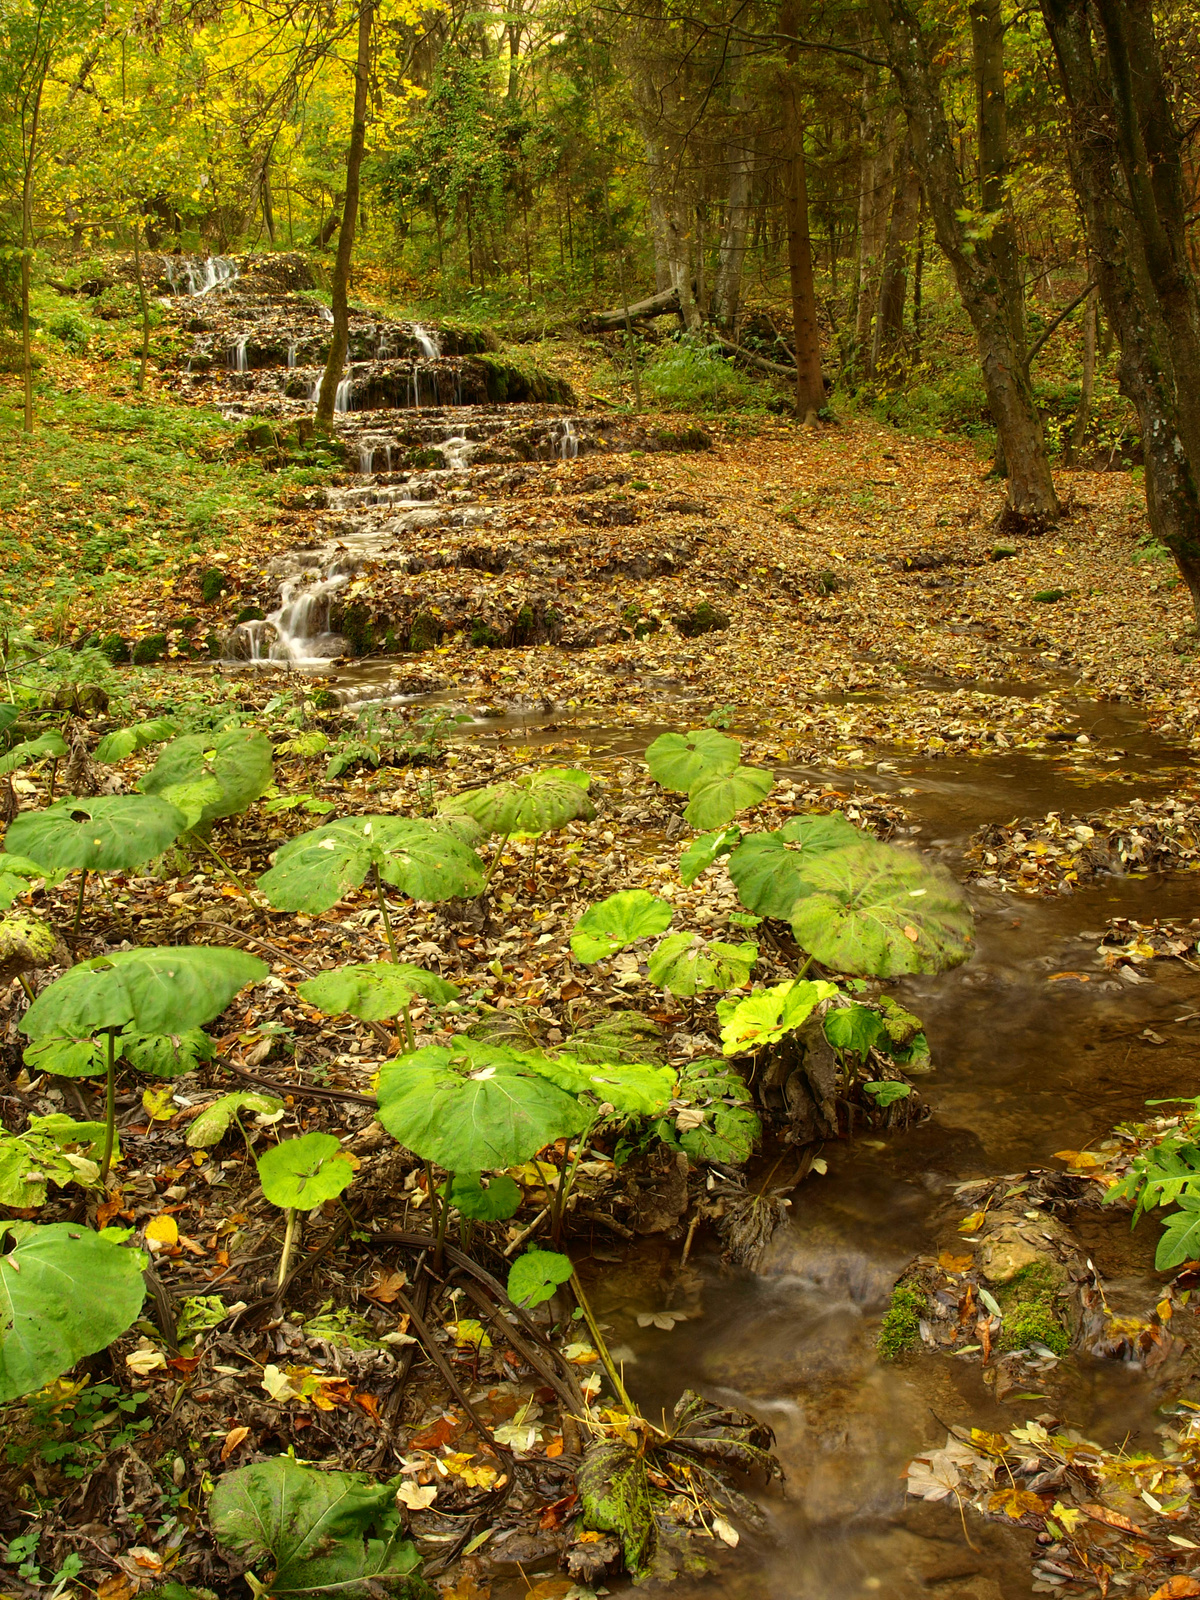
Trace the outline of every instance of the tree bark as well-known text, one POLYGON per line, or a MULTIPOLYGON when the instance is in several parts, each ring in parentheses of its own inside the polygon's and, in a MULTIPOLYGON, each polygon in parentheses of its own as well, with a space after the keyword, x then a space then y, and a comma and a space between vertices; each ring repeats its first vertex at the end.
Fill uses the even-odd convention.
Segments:
POLYGON ((334 324, 330 351, 320 388, 315 419, 317 431, 331 433, 337 391, 348 348, 348 292, 359 199, 360 172, 365 143, 368 92, 370 39, 374 0, 361 0, 359 12, 352 130, 347 158, 346 187, 336 259, 331 283, 334 324))
POLYGON ((1084 0, 1040 0, 1070 114, 1069 155, 1105 314, 1121 345, 1119 384, 1138 411, 1144 449, 1147 508, 1152 533, 1171 551, 1190 593, 1200 627, 1200 321, 1200 298, 1187 251, 1187 222, 1181 134, 1174 120, 1151 9, 1147 0, 1097 0, 1090 12, 1084 0))
MULTIPOLYGON (((785 159, 787 240, 793 324, 793 351, 796 362, 796 414, 805 421, 814 420, 827 401, 821 367, 820 337, 813 271, 804 144, 804 128, 795 69, 798 51, 794 44, 788 46, 786 67, 780 81, 785 159)), ((781 31, 794 35, 797 30, 785 7, 781 20, 781 31)))
POLYGON ((33 430, 32 362, 30 316, 33 186, 43 92, 50 61, 48 52, 43 56, 36 57, 31 67, 36 79, 23 100, 21 126, 23 166, 22 179, 22 237, 21 270, 22 348, 24 399, 23 431, 30 435, 33 430))
POLYGON ((731 330, 735 327, 741 294, 741 284, 749 221, 749 202, 755 151, 750 125, 751 100, 742 60, 743 50, 739 52, 730 65, 736 77, 731 105, 732 135, 725 143, 728 178, 725 223, 719 248, 718 261, 712 297, 712 317, 717 324, 731 330))
POLYGON ((1093 409, 1097 346, 1098 292, 1094 287, 1089 293, 1085 304, 1083 336, 1083 358, 1080 399, 1064 451, 1065 464, 1077 467, 1093 409))
POLYGON ((909 123, 914 156, 939 245, 952 269, 962 302, 973 326, 989 405, 1006 456, 1008 508, 1029 533, 1057 522, 1060 510, 1022 345, 1014 336, 1015 315, 1006 290, 1004 265, 992 251, 989 227, 977 225, 969 236, 965 220, 975 216, 963 190, 943 100, 940 70, 935 64, 933 42, 906 0, 870 0, 909 123))
POLYGON ((907 138, 896 161, 892 205, 881 273, 868 375, 872 375, 886 363, 902 341, 909 254, 916 236, 920 207, 920 183, 912 158, 911 143, 907 138))
POLYGON ((870 77, 862 90, 859 119, 860 166, 858 206, 858 265, 852 371, 859 374, 868 366, 879 283, 881 259, 885 246, 894 157, 893 118, 890 109, 880 121, 878 114, 878 85, 870 77))

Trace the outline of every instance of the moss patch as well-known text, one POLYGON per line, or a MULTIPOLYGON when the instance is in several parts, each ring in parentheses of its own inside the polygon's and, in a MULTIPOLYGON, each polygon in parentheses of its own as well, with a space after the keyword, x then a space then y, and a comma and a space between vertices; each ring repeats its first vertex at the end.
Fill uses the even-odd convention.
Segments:
POLYGON ((925 1310, 926 1300, 923 1293, 910 1285, 898 1284, 893 1291, 889 1308, 882 1321, 877 1343, 879 1354, 883 1360, 894 1360, 917 1343, 920 1336, 920 1319, 925 1310))
POLYGON ((1002 1351, 1022 1349, 1034 1342, 1042 1344, 1061 1357, 1069 1352, 1070 1339, 1057 1304, 1061 1278, 1047 1262, 1035 1262, 1024 1268, 996 1293, 1003 1315, 999 1346, 1002 1351))

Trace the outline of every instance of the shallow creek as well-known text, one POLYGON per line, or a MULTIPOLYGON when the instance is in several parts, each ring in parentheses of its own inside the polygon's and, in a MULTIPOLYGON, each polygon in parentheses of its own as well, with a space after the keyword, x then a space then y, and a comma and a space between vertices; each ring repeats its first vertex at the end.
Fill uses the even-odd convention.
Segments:
MULTIPOLYGON (((718 1558, 719 1572, 695 1583, 695 1593, 810 1600, 951 1595, 958 1600, 1014 1600, 1031 1594, 1030 1532, 969 1520, 967 1541, 956 1505, 906 1502, 903 1469, 913 1453, 942 1442, 949 1423, 1007 1429, 1046 1409, 1036 1400, 996 1402, 977 1365, 934 1355, 881 1364, 874 1345, 894 1279, 915 1255, 954 1243, 952 1192, 960 1182, 1049 1162, 1056 1150, 1083 1148, 1155 1097, 1196 1092, 1200 1085, 1200 977, 1176 962, 1156 961, 1144 969, 1151 982, 1130 987, 1096 965, 1096 948, 1108 916, 1189 920, 1200 912, 1195 876, 1114 878, 1068 898, 1042 900, 976 890, 978 954, 961 970, 899 984, 897 997, 924 1019, 937 1070, 918 1084, 934 1115, 908 1133, 827 1147, 828 1176, 810 1178, 793 1192, 789 1224, 778 1231, 756 1273, 723 1264, 717 1241, 699 1236, 687 1267, 679 1274, 680 1243, 651 1238, 623 1251, 598 1238, 584 1272, 639 1405, 655 1419, 690 1385, 755 1414, 774 1427, 787 1484, 764 1497, 768 1531, 718 1558), (689 1315, 670 1332, 638 1327, 637 1313, 671 1308, 689 1315), (1139 1038, 1146 1027, 1166 1038, 1160 1047, 1139 1038)), ((1131 708, 1078 701, 1100 761, 1082 769, 1064 752, 923 760, 894 754, 895 770, 789 773, 844 789, 856 780, 902 797, 919 829, 915 840, 954 867, 968 836, 982 824, 1058 810, 1077 813, 1177 786, 1185 757, 1151 737, 1131 708)), ((1069 1423, 1104 1444, 1155 1448, 1156 1397, 1145 1375, 1116 1363, 1072 1362, 1069 1423)), ((489 719, 462 727, 457 735, 529 746, 578 739, 580 765, 639 752, 659 729, 601 730, 543 714, 489 719)), ((1123 1215, 1079 1229, 1112 1291, 1144 1306, 1152 1302, 1155 1222, 1131 1235, 1123 1215)), ((355 702, 391 669, 378 661, 334 672, 327 681, 355 702)), ((776 1157, 772 1150, 758 1166, 761 1180, 776 1157)))

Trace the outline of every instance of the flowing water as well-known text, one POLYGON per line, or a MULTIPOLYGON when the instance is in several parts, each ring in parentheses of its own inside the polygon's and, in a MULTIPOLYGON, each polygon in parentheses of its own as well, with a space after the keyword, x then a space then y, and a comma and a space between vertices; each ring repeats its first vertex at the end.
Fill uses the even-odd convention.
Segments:
MULTIPOLYGON (((828 1173, 795 1189, 789 1217, 755 1272, 725 1265, 716 1241, 699 1236, 686 1270, 677 1272, 681 1240, 653 1237, 627 1249, 598 1236, 582 1269, 639 1404, 654 1418, 688 1386, 753 1412, 774 1427, 787 1484, 762 1495, 769 1528, 719 1560, 720 1572, 697 1585, 697 1595, 771 1596, 771 1600, 847 1600, 879 1593, 892 1599, 1017 1600, 1031 1593, 1030 1532, 969 1520, 967 1540, 955 1505, 906 1502, 902 1469, 916 1451, 942 1443, 948 1423, 1011 1428, 1042 1409, 1037 1401, 997 1401, 978 1366, 939 1356, 881 1364, 874 1344, 893 1281, 913 1257, 953 1241, 955 1185, 1048 1162, 1056 1150, 1085 1147, 1154 1098, 1200 1090, 1200 977, 1177 962, 1155 961, 1144 970, 1151 982, 1131 988, 1099 965, 1095 948, 1109 916, 1190 921, 1200 910, 1196 876, 1115 878, 1066 898, 1040 900, 976 890, 978 952, 958 971, 899 983, 896 996, 924 1019, 937 1070, 919 1085, 934 1114, 909 1132, 827 1146, 828 1173), (637 1314, 669 1307, 690 1313, 672 1332, 638 1327, 637 1314), (1159 1047, 1140 1038, 1147 1027, 1168 1041, 1159 1047)), ((265 622, 243 623, 231 636, 231 656, 288 668, 325 669, 344 704, 399 703, 388 660, 336 665, 345 642, 331 629, 331 608, 354 573, 369 563, 404 565, 406 532, 430 525, 463 526, 492 514, 463 500, 473 454, 494 447, 506 423, 483 409, 422 416, 423 439, 442 456, 442 468, 393 475, 392 450, 407 448, 387 414, 345 415, 339 425, 357 457, 359 483, 328 492, 337 527, 325 545, 275 562, 280 603, 265 622)), ((1130 709, 1078 697, 1071 706, 1099 753, 1122 752, 1119 766, 1080 771, 1064 753, 918 759, 896 754, 896 772, 854 775, 888 792, 903 789, 918 843, 954 867, 969 835, 983 824, 1054 811, 1081 812, 1178 784, 1181 753, 1154 740, 1130 709)), ((1067 1364, 1067 1421, 1103 1444, 1154 1448, 1158 1396, 1143 1372, 1088 1358, 1067 1364)), ((1133 1234, 1117 1214, 1087 1225, 1086 1246, 1112 1287, 1144 1307, 1153 1302, 1155 1222, 1133 1234)), ((459 737, 519 737, 524 745, 561 741, 567 730, 602 756, 638 753, 659 729, 595 730, 556 713, 489 718, 460 729, 459 737)), ((546 419, 534 443, 543 460, 577 455, 585 423, 562 416, 546 419)), ((425 360, 439 357, 436 337, 416 325, 411 332, 425 360)), ((1028 684, 978 684, 991 693, 1028 696, 1028 684)), ((845 788, 847 772, 795 772, 845 788)), ((415 361, 410 405, 421 400, 415 361)))

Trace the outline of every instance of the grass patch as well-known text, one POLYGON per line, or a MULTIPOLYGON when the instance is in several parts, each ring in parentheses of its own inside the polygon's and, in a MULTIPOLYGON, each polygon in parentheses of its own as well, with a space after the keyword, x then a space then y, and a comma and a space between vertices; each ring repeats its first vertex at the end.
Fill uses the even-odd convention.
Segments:
POLYGON ((920 1337, 920 1319, 925 1310, 925 1296, 917 1289, 907 1284, 898 1284, 893 1290, 889 1307, 882 1320, 877 1345, 880 1356, 885 1360, 894 1360, 916 1345, 920 1337))

